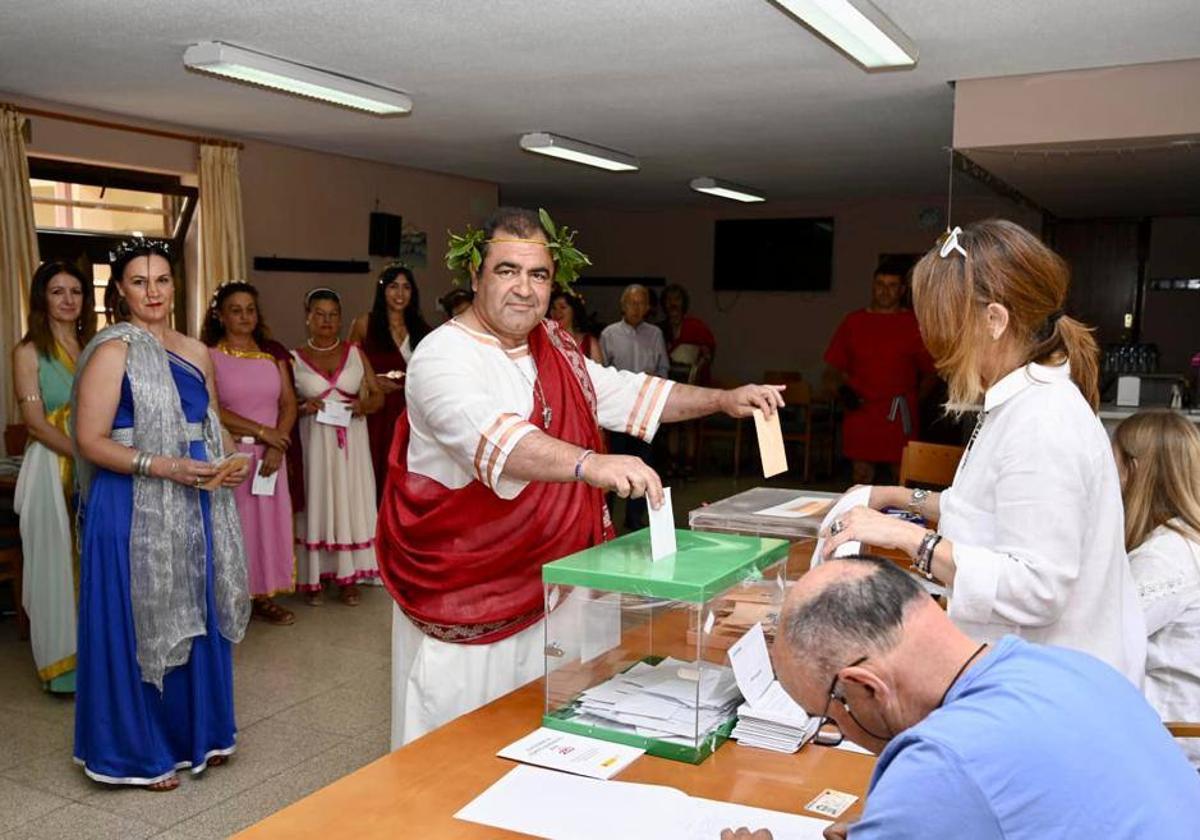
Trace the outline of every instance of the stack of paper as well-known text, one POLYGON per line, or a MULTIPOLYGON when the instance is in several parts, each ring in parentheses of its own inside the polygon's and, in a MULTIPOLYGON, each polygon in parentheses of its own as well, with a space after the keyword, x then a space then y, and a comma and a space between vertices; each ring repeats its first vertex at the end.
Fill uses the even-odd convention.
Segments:
POLYGON ((731 734, 740 744, 793 754, 816 733, 820 721, 810 717, 787 693, 775 678, 761 624, 757 624, 728 650, 738 687, 746 700, 738 709, 738 724, 731 734))
POLYGON ((741 699, 735 678, 729 668, 709 663, 691 663, 668 657, 655 666, 642 662, 607 681, 582 692, 576 722, 673 742, 692 745, 729 720, 741 699))

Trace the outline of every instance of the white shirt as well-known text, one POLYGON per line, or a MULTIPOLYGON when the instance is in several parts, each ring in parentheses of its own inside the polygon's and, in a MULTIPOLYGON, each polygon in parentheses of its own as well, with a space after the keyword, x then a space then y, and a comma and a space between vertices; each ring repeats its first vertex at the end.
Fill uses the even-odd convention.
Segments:
POLYGON ((1031 364, 1007 375, 986 391, 984 407, 987 416, 975 441, 961 461, 952 486, 941 495, 939 531, 953 543, 956 572, 947 613, 964 632, 981 641, 992 641, 1009 632, 1034 641, 1087 651, 1116 668, 1141 688, 1146 650, 1145 627, 1124 548, 1124 513, 1115 461, 1103 426, 1070 378, 1068 365, 1053 367, 1031 364))
POLYGON ((621 370, 653 374, 663 378, 670 369, 662 329, 642 321, 636 328, 622 320, 605 328, 601 334, 600 341, 605 363, 621 370))
MULTIPOLYGON (((1164 720, 1185 721, 1200 721, 1200 543, 1164 525, 1154 530, 1143 543, 1130 552, 1129 559, 1133 576, 1144 612, 1149 638, 1146 665, 1146 697, 1164 720)), ((1200 739, 1180 739, 1193 764, 1200 767, 1200 739)))
MULTIPOLYGON (((409 362, 405 385, 411 435, 408 452, 408 470, 436 480, 448 489, 459 489, 477 478, 503 499, 514 499, 529 483, 502 475, 507 458, 520 440, 541 427, 526 420, 533 410, 536 372, 528 345, 506 350, 495 337, 451 320, 433 331, 421 341, 409 362)), ((652 441, 673 383, 663 379, 601 366, 588 359, 584 363, 596 393, 599 426, 652 441)))

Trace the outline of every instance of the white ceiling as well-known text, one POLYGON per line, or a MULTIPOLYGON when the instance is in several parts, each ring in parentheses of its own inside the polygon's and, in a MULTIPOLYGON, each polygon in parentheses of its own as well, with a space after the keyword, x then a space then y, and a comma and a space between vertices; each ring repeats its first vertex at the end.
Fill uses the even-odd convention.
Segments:
POLYGON ((499 182, 505 200, 622 206, 713 202, 686 189, 691 177, 709 175, 761 189, 772 199, 939 193, 943 188, 952 112, 950 80, 1200 57, 1200 5, 1187 0, 875 0, 921 48, 916 70, 868 75, 766 0, 291 0, 195 0, 191 3, 144 0, 0 0, 0 90, 242 137, 247 136, 499 182), (200 40, 222 40, 404 90, 416 101, 411 116, 379 119, 188 73, 180 62, 185 47, 200 40), (616 148, 641 158, 638 174, 607 174, 521 152, 516 138, 531 130, 546 130, 616 148))

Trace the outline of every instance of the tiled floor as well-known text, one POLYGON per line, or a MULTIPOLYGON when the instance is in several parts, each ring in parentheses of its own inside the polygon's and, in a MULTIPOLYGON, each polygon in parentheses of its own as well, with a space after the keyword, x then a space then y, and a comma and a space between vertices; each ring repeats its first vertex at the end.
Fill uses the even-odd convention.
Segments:
MULTIPOLYGON (((280 600, 298 614, 292 627, 273 627, 255 620, 235 653, 236 710, 240 729, 237 753, 226 766, 212 768, 196 778, 184 773, 180 788, 167 794, 112 787, 90 782, 72 762, 73 701, 44 693, 36 680, 27 642, 18 641, 12 618, 0 622, 0 840, 23 838, 170 838, 176 840, 226 837, 384 754, 388 749, 390 701, 390 598, 382 588, 365 587, 361 606, 349 609, 330 597, 322 607, 308 607, 298 598, 280 600)), ((677 522, 684 527, 688 510, 763 482, 751 479, 711 478, 676 484, 673 494, 677 522)), ((795 487, 795 481, 770 482, 795 487)))

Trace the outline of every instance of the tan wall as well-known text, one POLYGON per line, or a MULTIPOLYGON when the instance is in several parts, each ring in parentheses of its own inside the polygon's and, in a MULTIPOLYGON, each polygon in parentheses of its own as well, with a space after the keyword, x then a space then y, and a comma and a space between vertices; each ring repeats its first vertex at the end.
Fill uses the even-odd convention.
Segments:
MULTIPOLYGON (((868 305, 870 279, 880 253, 924 253, 941 231, 924 229, 917 223, 920 209, 944 207, 944 198, 890 199, 802 204, 771 204, 749 211, 723 205, 705 208, 642 212, 565 208, 553 214, 558 221, 580 230, 577 242, 592 258, 594 276, 660 276, 689 288, 692 312, 710 325, 718 341, 715 373, 718 378, 743 381, 760 377, 766 369, 800 370, 810 376, 820 375, 822 355, 839 321, 850 311, 868 305), (715 292, 712 288, 713 223, 717 218, 749 217, 833 216, 835 220, 833 283, 830 292, 715 292)), ((955 223, 997 215, 1009 217, 1038 231, 1041 218, 999 198, 992 200, 955 200, 955 223)), ((619 318, 615 302, 620 289, 587 290, 588 304, 606 322, 619 318)))
MULTIPOLYGON (((250 267, 255 256, 349 259, 367 259, 369 214, 373 209, 402 215, 405 223, 428 234, 428 267, 416 269, 425 316, 439 323, 435 299, 450 286, 450 277, 442 262, 446 230, 462 228, 468 221, 477 223, 497 205, 497 186, 492 183, 245 139, 240 161, 247 257, 250 267)), ((180 174, 187 183, 196 183, 196 144, 34 116, 29 154, 180 174)), ((347 315, 358 314, 370 306, 375 272, 386 260, 372 257, 372 273, 356 275, 291 274, 250 271, 250 281, 260 287, 264 310, 276 336, 291 347, 304 340, 302 303, 305 292, 316 285, 330 286, 343 294, 347 315)), ((15 97, 9 100, 39 108, 186 132, 177 126, 166 126, 15 97)))
POLYGON ((963 149, 1006 145, 1071 143, 1200 134, 1200 59, 1043 74, 956 81, 953 140, 954 148, 963 149))

